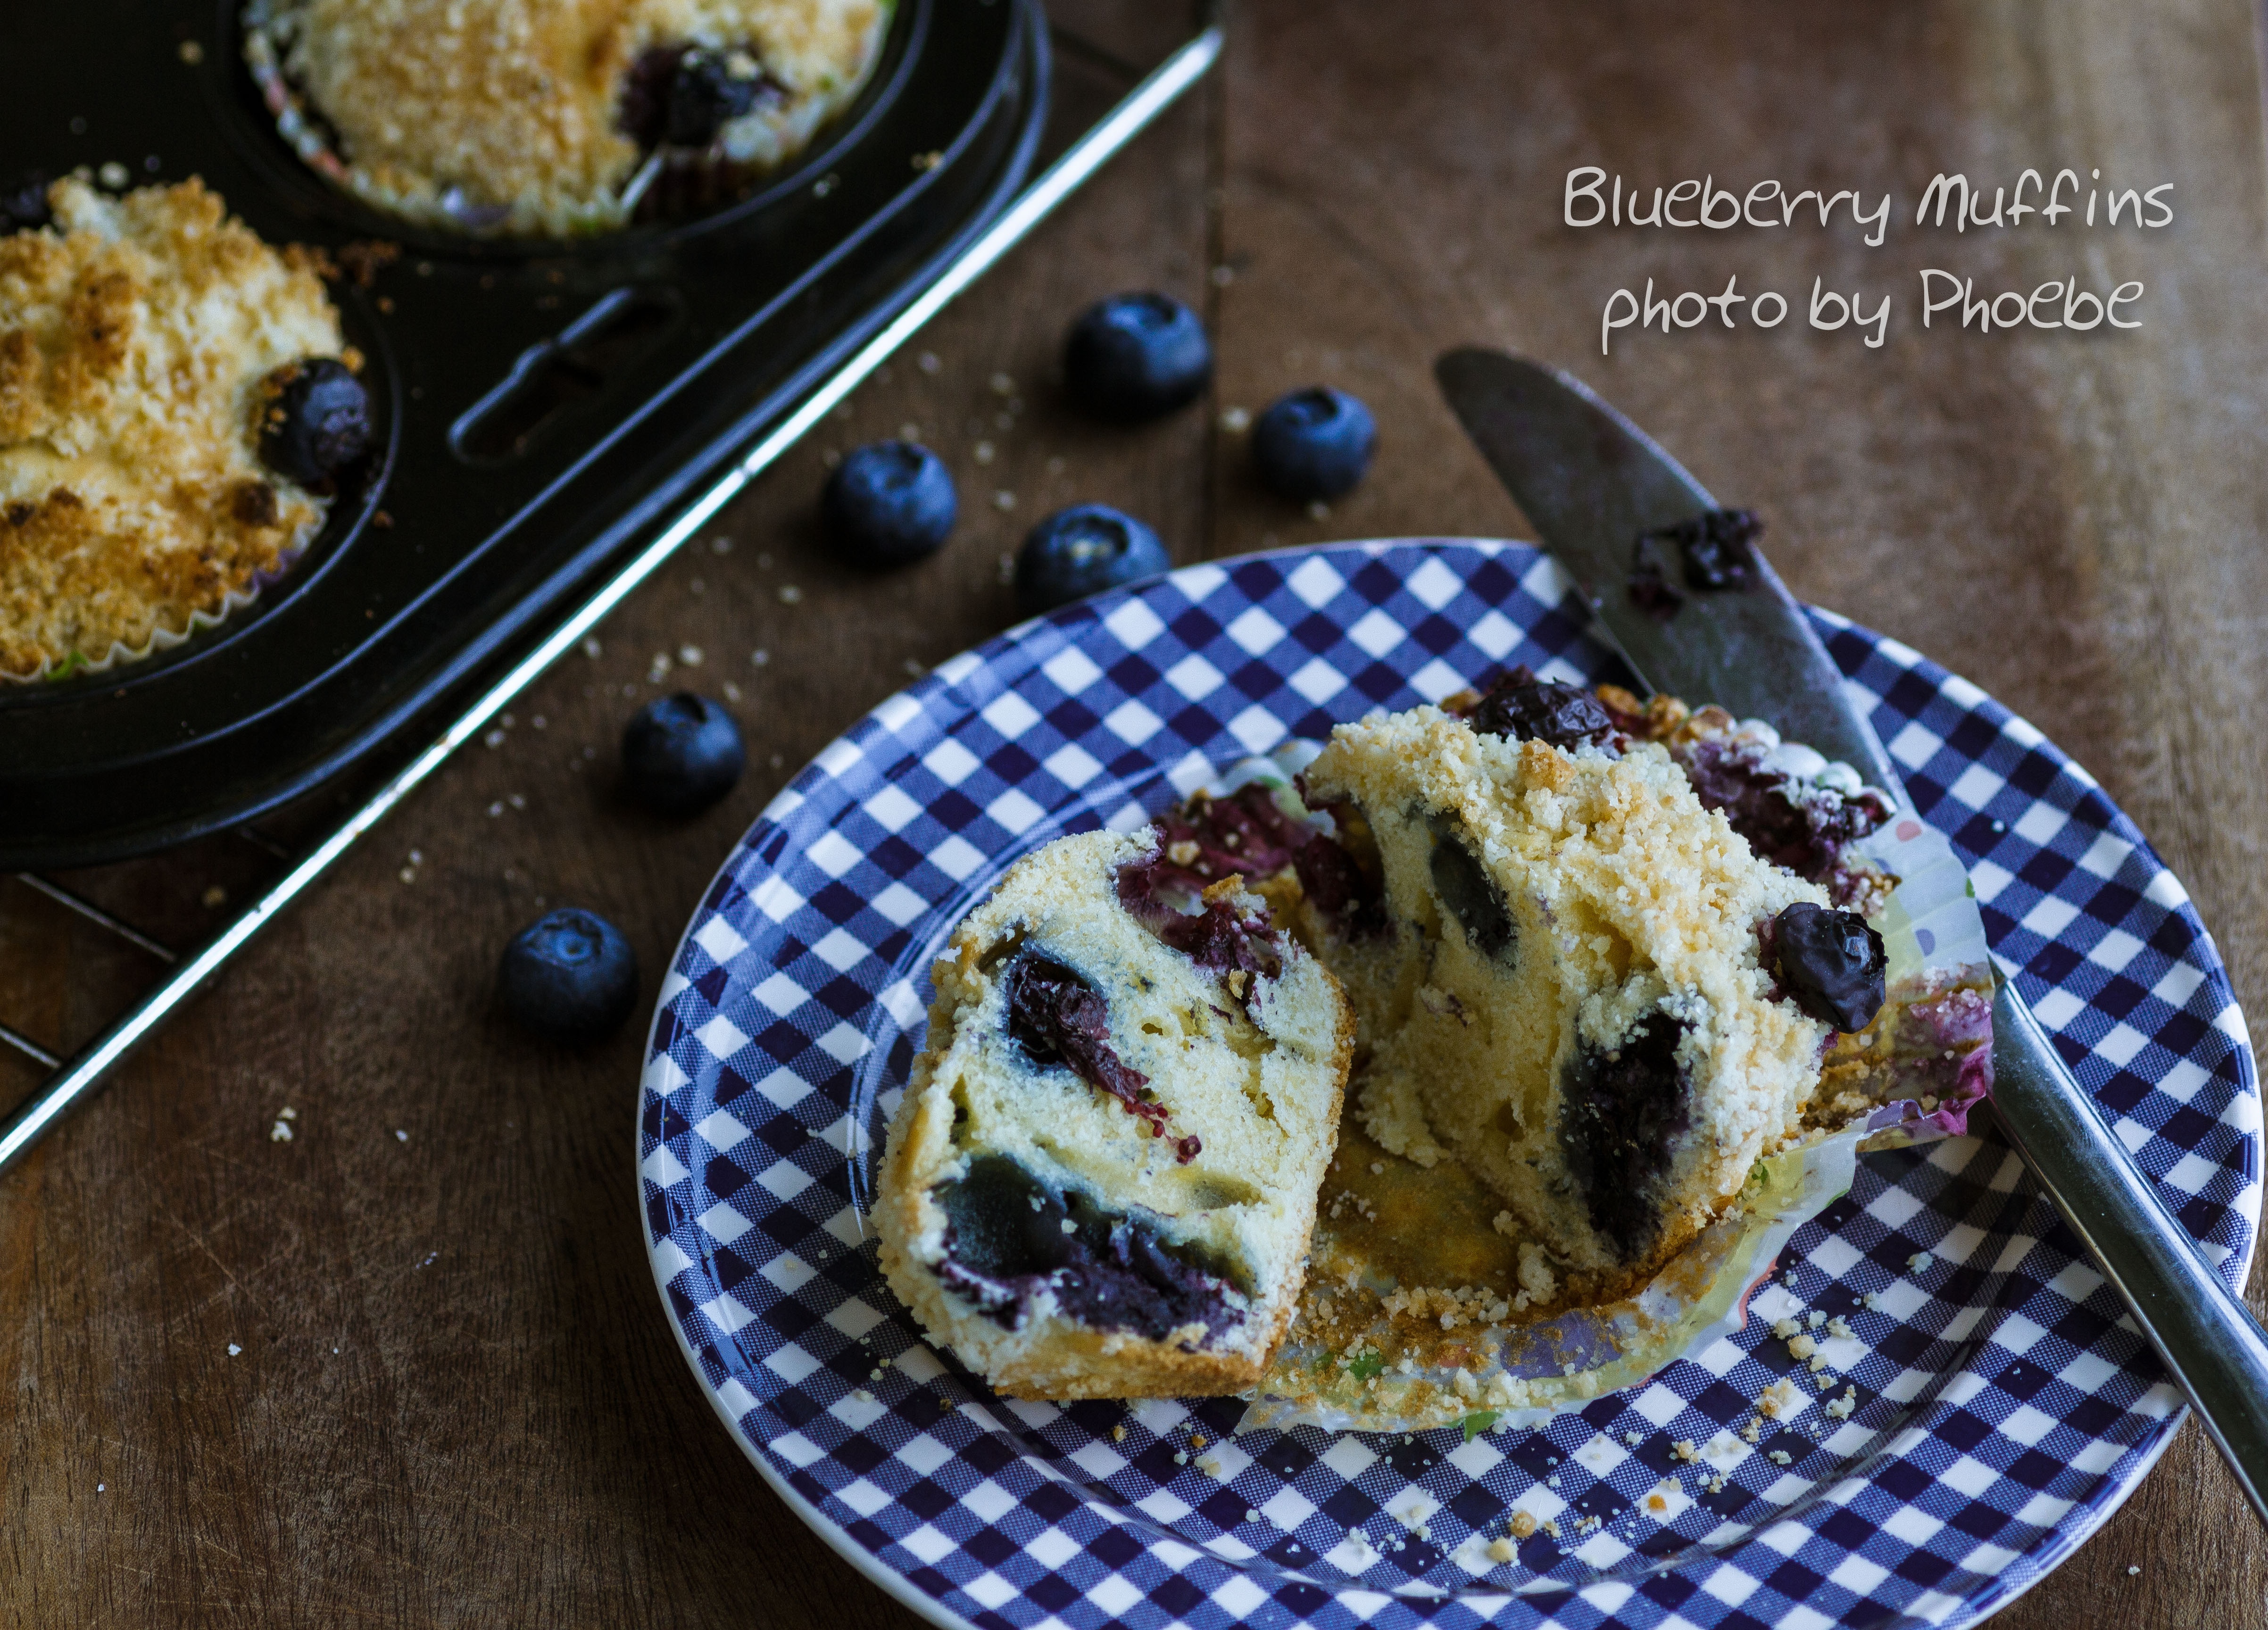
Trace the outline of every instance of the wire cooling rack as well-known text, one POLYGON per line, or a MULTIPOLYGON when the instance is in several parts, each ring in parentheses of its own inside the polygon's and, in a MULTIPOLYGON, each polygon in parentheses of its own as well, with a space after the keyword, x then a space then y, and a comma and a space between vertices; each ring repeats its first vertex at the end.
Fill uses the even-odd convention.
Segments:
MULTIPOLYGON (((892 321, 767 431, 727 474, 687 506, 618 572, 457 716, 436 739, 358 784, 354 793, 318 795, 322 809, 300 817, 309 830, 295 835, 268 821, 239 828, 221 840, 254 879, 237 892, 249 903, 200 940, 180 947, 130 921, 99 899, 123 873, 166 864, 163 858, 124 863, 69 879, 30 871, 14 874, 16 898, 0 911, 58 907, 91 926, 123 955, 155 968, 158 976, 82 1045, 50 1041, 0 1017, 0 1043, 47 1074, 28 1099, 0 1125, 0 1173, 8 1169, 71 1108, 94 1090, 259 933, 556 660, 574 647, 705 524, 940 311, 1007 253, 1214 65, 1223 48, 1223 29, 1216 18, 1146 74, 1074 33, 1051 30, 1055 46, 1093 67, 1137 81, 1104 117, 1084 132, 892 321)), ((203 899, 209 910, 226 903, 217 884, 203 899)))

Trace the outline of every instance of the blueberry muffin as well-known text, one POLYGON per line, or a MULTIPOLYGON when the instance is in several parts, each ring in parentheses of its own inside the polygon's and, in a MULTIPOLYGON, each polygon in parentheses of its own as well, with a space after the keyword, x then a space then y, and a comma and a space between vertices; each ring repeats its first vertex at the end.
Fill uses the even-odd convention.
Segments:
POLYGON ((339 476, 364 455, 370 439, 368 405, 335 308, 307 255, 264 245, 196 181, 113 197, 68 178, 44 194, 46 220, 0 236, 0 675, 22 681, 140 653, 223 613, 287 564, 321 526, 339 476))
POLYGON ((890 11, 887 0, 251 0, 245 11, 247 57, 285 135, 305 159, 370 204, 419 223, 454 231, 561 236, 615 227, 658 207, 671 211, 712 203, 793 158, 862 89, 878 59, 890 11))
POLYGON ((1104 831, 1059 839, 1020 863, 958 929, 939 964, 927 1043, 890 1127, 874 1218, 888 1282, 935 1335, 1007 1394, 1064 1398, 1231 1392, 1256 1382, 1295 1310, 1322 1176, 1333 1151, 1353 1030, 1344 999, 1329 973, 1270 922, 1265 902, 1233 876, 1195 891, 1152 831, 1134 837, 1104 831))
POLYGON ((1822 889, 1758 856, 1721 814, 1705 808, 1683 770, 1661 745, 1631 740, 1585 692, 1529 682, 1520 694, 1499 690, 1468 719, 1431 706, 1341 726, 1303 778, 1312 800, 1351 803, 1364 816, 1381 867, 1398 980, 1370 982, 1369 1055, 1357 1104, 1366 1132, 1386 1149, 1426 1166, 1452 1154, 1502 1197, 1514 1221, 1596 1295, 1642 1280, 1737 1198, 1756 1159, 1798 1135, 1833 1027, 1783 998, 1765 944, 1781 914, 1822 911, 1822 889))

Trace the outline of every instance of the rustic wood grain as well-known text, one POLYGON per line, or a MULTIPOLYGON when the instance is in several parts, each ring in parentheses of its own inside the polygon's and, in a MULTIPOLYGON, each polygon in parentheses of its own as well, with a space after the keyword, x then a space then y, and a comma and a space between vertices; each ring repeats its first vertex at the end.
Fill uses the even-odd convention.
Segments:
MULTIPOLYGON (((2251 13, 2236 6, 1925 5, 1856 11, 1796 4, 1535 7, 1489 13, 1447 0, 1329 11, 1275 0, 1248 8, 1228 70, 1221 399, 1253 406, 1314 380, 1353 388, 1378 408, 1385 448, 1373 480, 1320 521, 1271 504, 1224 458, 1217 547, 1414 531, 1519 533, 1522 524, 1434 395, 1423 364, 1451 343, 1497 342, 1574 370, 1638 419, 1721 497, 1764 513, 1772 557, 1798 593, 1895 635, 1990 689, 2088 764, 2185 881, 2253 1012, 2268 992, 2268 903, 2260 771, 2268 500, 2257 480, 2264 436, 2260 92, 2251 13), (1905 214, 1876 249, 1837 232, 1574 230, 1560 225, 1561 178, 1589 163, 1651 188, 1689 177, 1897 193, 1905 214), (2174 181, 2176 225, 2157 232, 1916 232, 1911 212, 1940 169, 2007 184, 2025 166, 2101 168, 2122 185, 2174 181), (2084 336, 1921 333, 1913 294, 1924 265, 2025 291, 2071 272, 2146 283, 2140 331, 2084 336), (1773 332, 1635 333, 1600 357, 1600 307, 1616 287, 1720 291, 1729 277, 1788 294, 1796 314, 1773 332), (1802 326, 1813 276, 1830 288, 1896 293, 1900 311, 1881 350, 1802 326)), ((1996 1623, 2268 1624, 2268 1548, 2234 1483, 2193 1424, 2100 1538, 1996 1623)))
MULTIPOLYGON (((2235 6, 2037 5, 1549 7, 1250 0, 1219 76, 934 327, 515 708, 500 747, 469 749, 0 1189, 0 1364, 13 1405, 0 1436, 0 1607, 11 1625, 905 1625, 912 1619, 805 1530, 750 1471, 693 1385, 652 1293, 631 1177, 636 1036, 581 1054, 531 1048, 493 1012, 489 981, 502 942, 545 904, 587 904, 625 926, 652 983, 731 840, 807 756, 908 676, 1012 620, 999 559, 1046 509, 1093 498, 1144 513, 1182 560, 1327 537, 1524 530, 1435 397, 1426 365, 1448 343, 1498 342, 1577 369, 1651 429, 1719 493, 1766 513, 1774 557, 1800 592, 1905 639, 1993 690, 2085 761, 2187 881, 2250 1007, 2268 995, 2268 835, 2257 753, 2265 692, 2261 262, 2268 225, 2253 18, 2235 6), (2113 165, 2137 186, 2174 181, 2178 225, 2158 234, 1891 233, 1574 232, 1557 225, 1560 176, 1594 162, 1650 187, 1690 174, 1916 195, 1937 169, 2113 165), (1089 299, 1140 285, 1167 288, 1205 309, 1219 339, 1219 387, 1204 407, 1134 435, 1099 432, 1061 409, 1053 369, 1063 326, 1089 299), (942 556, 894 577, 852 574, 817 547, 812 505, 829 454, 911 424, 955 469, 965 520, 942 556), (1266 498, 1218 415, 1322 380, 1358 391, 1379 411, 1383 448, 1372 481, 1320 519, 1266 498), (613 784, 614 735, 638 701, 683 685, 737 698, 753 768, 724 806, 686 823, 630 810, 613 784), (1803 330, 1637 336, 1598 357, 1598 306, 1617 285, 1808 291, 1811 277, 1899 297, 1885 347, 1803 330), (2073 264, 2147 283, 2141 331, 2090 337, 1918 334, 1911 290, 1922 264, 2028 289, 2073 264)), ((2209 1448, 2192 1427, 2104 1533, 1996 1623, 2240 1626, 2267 1623, 2268 1549, 2209 1448)), ((48 1036, 86 1036, 147 971, 11 884, 0 908, 0 1016, 48 1036)), ((88 889, 184 940, 250 877, 245 853, 207 845, 171 869, 87 876, 88 889)), ((1061 58, 1067 124, 1114 90, 1102 57, 1154 55, 1172 33, 1159 7, 1096 4, 1072 10, 1102 54, 1061 58)))

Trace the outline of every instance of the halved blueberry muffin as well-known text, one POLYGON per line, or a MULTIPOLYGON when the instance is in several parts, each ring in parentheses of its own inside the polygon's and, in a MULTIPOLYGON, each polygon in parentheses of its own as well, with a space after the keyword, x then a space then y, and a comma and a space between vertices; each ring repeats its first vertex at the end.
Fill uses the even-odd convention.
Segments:
POLYGON ((47 221, 0 236, 0 676, 24 680, 136 654, 219 615, 284 568, 321 526, 338 476, 364 456, 372 433, 357 356, 343 344, 338 314, 307 254, 267 246, 196 181, 113 197, 69 178, 46 190, 47 221))
POLYGON ((1784 911, 1824 907, 1821 889, 1757 857, 1724 818, 1705 809, 1683 772, 1660 746, 1631 741, 1586 692, 1532 682, 1484 698, 1469 719, 1430 706, 1341 726, 1303 778, 1313 800, 1345 800, 1359 809, 1376 844, 1401 977, 1367 1025, 1373 1044, 1357 1110, 1379 1144, 1424 1165, 1453 1154, 1501 1196, 1520 1224, 1598 1294, 1643 1277, 1736 1199, 1756 1158, 1800 1132, 1802 1109, 1816 1087, 1830 1027, 1778 995, 1764 938, 1784 911))
POLYGON ((718 202, 802 151, 818 129, 854 100, 876 65, 891 8, 887 0, 251 0, 245 11, 247 58, 286 137, 309 163, 377 208, 456 232, 565 235, 614 227, 659 207, 667 213, 718 202))
POLYGON ((891 1125, 875 1215, 888 1281, 931 1331, 1005 1393, 1062 1398, 1227 1392, 1256 1382, 1295 1310, 1322 1176, 1332 1153, 1354 1028, 1339 985, 1314 958, 1270 925, 1266 904, 1233 877, 1193 891, 1153 830, 1134 837, 1103 831, 1059 839, 1018 864, 960 927, 939 964, 927 1043, 891 1125))

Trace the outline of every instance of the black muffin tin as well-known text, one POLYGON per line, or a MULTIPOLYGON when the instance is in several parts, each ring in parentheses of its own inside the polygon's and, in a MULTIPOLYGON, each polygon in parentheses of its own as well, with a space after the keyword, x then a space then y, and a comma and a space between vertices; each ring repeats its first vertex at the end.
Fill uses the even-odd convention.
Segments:
POLYGON ((879 71, 858 103, 758 194, 699 217, 564 242, 468 240, 408 227, 327 185, 284 144, 242 61, 234 0, 73 0, 66 5, 11 8, 0 28, 12 90, 0 100, 0 174, 122 165, 134 186, 198 175, 269 242, 320 244, 349 265, 357 244, 400 247, 365 288, 345 277, 332 285, 350 342, 363 352, 380 442, 304 558, 253 606, 151 658, 35 686, 0 684, 0 867, 78 866, 151 852, 269 809, 387 744, 415 743, 454 698, 522 653, 916 293, 1011 198, 1031 163, 1047 110, 1048 42, 1036 0, 899 0, 879 71))

